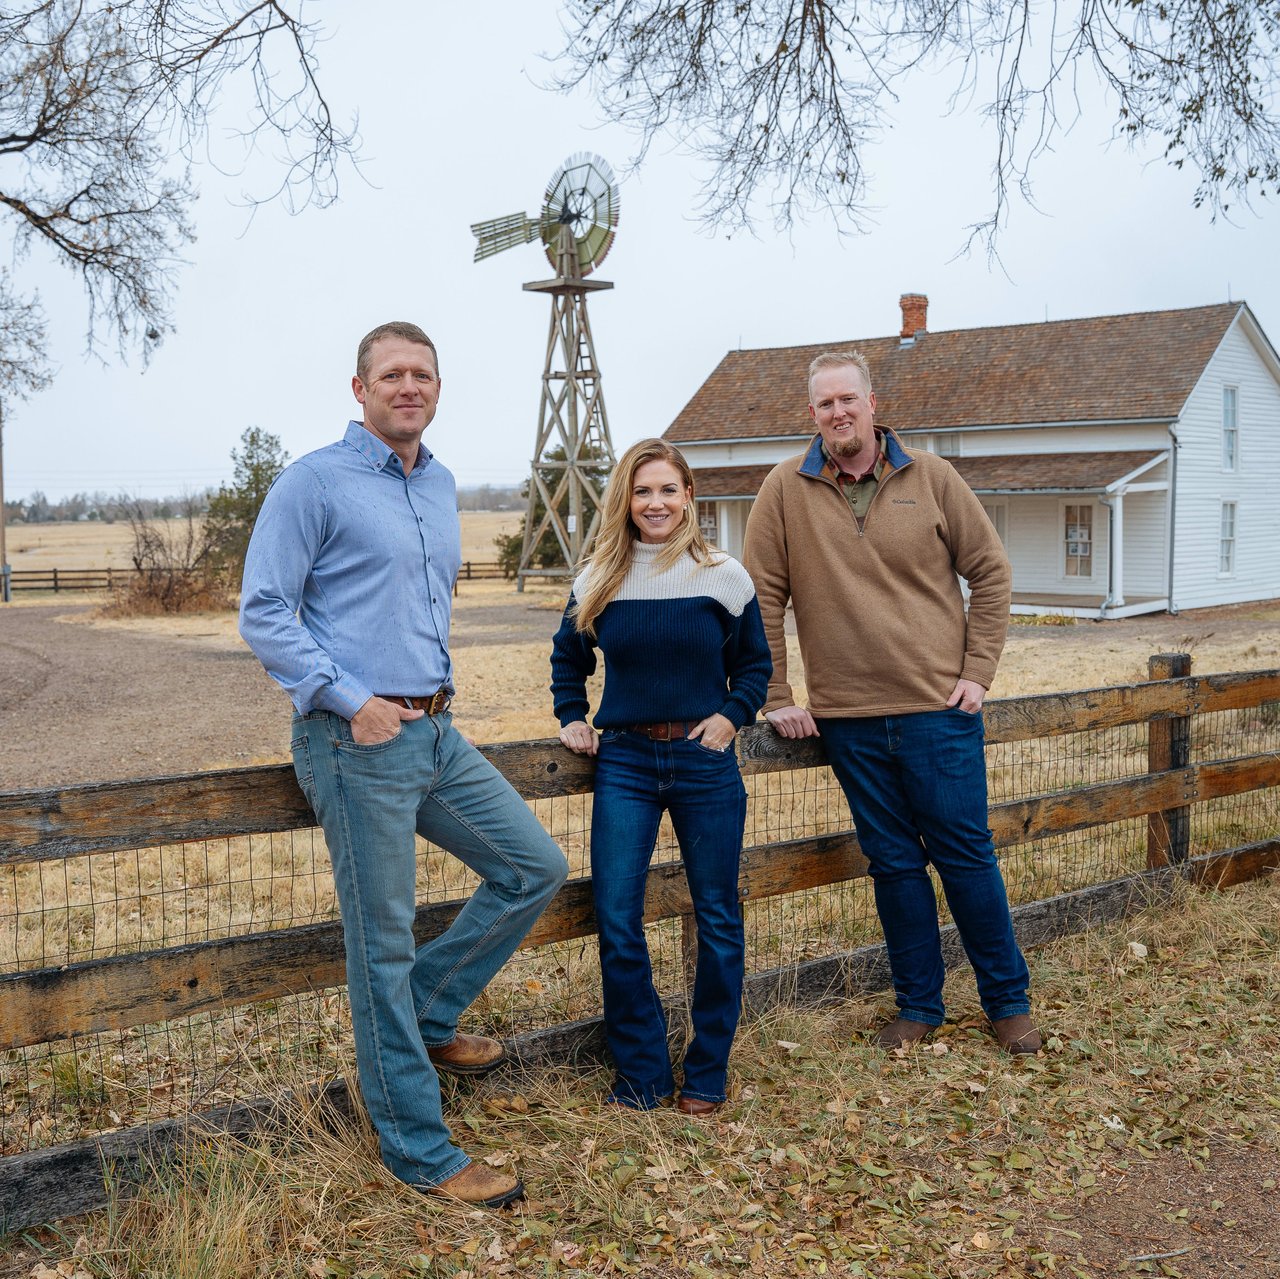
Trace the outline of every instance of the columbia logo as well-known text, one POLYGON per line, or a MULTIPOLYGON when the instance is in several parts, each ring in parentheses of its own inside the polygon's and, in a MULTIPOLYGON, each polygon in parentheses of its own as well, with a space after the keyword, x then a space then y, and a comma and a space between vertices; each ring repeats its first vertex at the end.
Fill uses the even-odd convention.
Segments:
POLYGON ((916 501, 913 499, 893 499, 893 504, 906 505, 916 505, 916 501))

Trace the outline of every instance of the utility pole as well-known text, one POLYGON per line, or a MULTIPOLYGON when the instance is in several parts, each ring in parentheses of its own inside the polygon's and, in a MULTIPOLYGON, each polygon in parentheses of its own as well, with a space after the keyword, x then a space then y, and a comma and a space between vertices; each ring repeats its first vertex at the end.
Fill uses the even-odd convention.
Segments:
POLYGON ((7 561, 5 530, 3 446, 3 401, 0 399, 0 602, 7 603, 11 602, 11 588, 10 567, 7 561))

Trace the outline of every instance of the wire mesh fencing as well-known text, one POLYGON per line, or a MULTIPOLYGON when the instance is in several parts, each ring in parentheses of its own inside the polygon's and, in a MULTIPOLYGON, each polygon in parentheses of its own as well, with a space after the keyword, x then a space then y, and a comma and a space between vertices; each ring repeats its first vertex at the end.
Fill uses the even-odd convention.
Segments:
MULTIPOLYGON (((0 976, 59 970, 75 964, 333 922, 339 917, 327 852, 319 830, 302 829, 0 864, 0 976)), ((11 1049, 0 1060, 0 1156, 259 1097, 264 1085, 286 1063, 293 1077, 322 1082, 350 1069, 350 1025, 344 993, 338 988, 257 1001, 165 1021, 11 1049)), ((1147 777, 1149 770, 1150 724, 1142 722, 993 743, 987 747, 989 798, 993 807, 1147 777)), ((869 879, 857 878, 745 902, 748 973, 784 967, 880 941, 869 879)), ((518 951, 469 1012, 469 1026, 507 1036, 600 1013, 599 957, 589 934, 518 951)), ((999 853, 1010 897, 1015 906, 1132 874, 1148 866, 1148 819, 1126 816, 1084 829, 1066 830, 1003 846, 999 853)), ((825 766, 748 773, 747 849, 850 832, 853 825, 841 790, 825 766)), ((1190 757, 1194 764, 1280 755, 1280 700, 1190 716, 1190 757)), ((1190 819, 1192 855, 1276 838, 1280 815, 1275 788, 1269 785, 1194 803, 1190 819)), ((537 817, 565 851, 574 878, 589 874, 590 794, 530 800, 537 817)), ((473 889, 475 877, 444 851, 419 841, 418 894, 421 904, 454 901, 473 889)), ((655 981, 662 995, 677 997, 685 991, 687 959, 680 918, 666 918, 648 927, 655 981)), ((663 820, 654 863, 677 861, 680 854, 668 821, 663 820)))

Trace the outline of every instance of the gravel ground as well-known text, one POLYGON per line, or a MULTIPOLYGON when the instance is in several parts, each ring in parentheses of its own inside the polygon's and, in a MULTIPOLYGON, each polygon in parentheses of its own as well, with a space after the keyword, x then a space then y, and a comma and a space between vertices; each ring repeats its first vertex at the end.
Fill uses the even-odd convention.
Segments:
MULTIPOLYGON (((173 774, 287 759, 290 709, 287 700, 239 640, 231 618, 190 619, 181 634, 86 623, 94 606, 59 603, 0 607, 0 791, 173 774)), ((1065 627, 1013 625, 994 695, 1125 682, 1141 678, 1150 652, 1192 650, 1196 672, 1280 666, 1280 602, 1271 602, 1065 627)), ((465 730, 484 741, 554 734, 546 690, 546 656, 559 616, 555 594, 518 596, 499 584, 479 584, 462 593, 455 607, 453 644, 466 692, 465 730), (501 712, 523 704, 544 709, 542 720, 507 720, 501 712), (510 645, 497 664, 479 651, 510 645)))
POLYGON ((6 609, 0 617, 0 791, 189 772, 214 767, 244 765, 288 751, 289 713, 288 701, 245 647, 201 642, 201 637, 172 638, 99 628, 61 619, 90 612, 89 606, 73 609, 62 604, 6 609))

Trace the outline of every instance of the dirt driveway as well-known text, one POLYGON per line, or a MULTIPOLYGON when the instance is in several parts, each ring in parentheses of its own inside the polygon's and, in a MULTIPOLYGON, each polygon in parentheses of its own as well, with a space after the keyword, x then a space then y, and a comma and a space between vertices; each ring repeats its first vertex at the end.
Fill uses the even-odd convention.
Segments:
MULTIPOLYGON (((282 760, 288 756, 289 703, 237 637, 232 615, 115 623, 92 620, 94 605, 25 604, 0 608, 0 791, 169 774, 282 760)), ((1196 672, 1280 667, 1280 601, 1073 626, 1013 625, 993 697, 1129 682, 1143 678, 1150 653, 1191 650, 1196 672)), ((517 593, 507 584, 466 585, 455 604, 453 647, 461 688, 459 725, 482 742, 548 736, 555 732, 547 692, 549 643, 560 619, 554 591, 517 593)))

